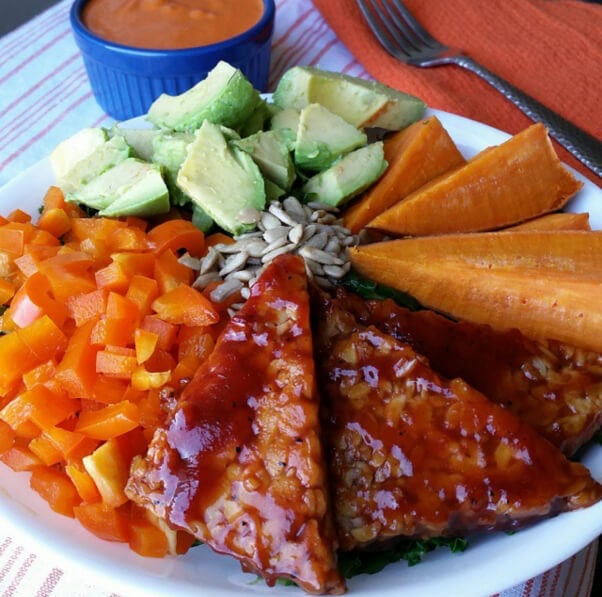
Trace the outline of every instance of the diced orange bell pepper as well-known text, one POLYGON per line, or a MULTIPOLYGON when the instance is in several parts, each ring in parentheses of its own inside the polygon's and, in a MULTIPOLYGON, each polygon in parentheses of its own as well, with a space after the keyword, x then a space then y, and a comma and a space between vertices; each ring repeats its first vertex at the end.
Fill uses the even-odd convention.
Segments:
POLYGON ((193 270, 179 262, 177 257, 172 250, 166 250, 157 256, 153 277, 157 280, 160 294, 163 294, 181 285, 190 285, 194 278, 194 274, 193 270))
POLYGON ((107 299, 108 294, 106 290, 102 289, 99 289, 86 293, 77 294, 68 298, 66 303, 70 316, 75 320, 76 326, 80 326, 92 319, 97 318, 106 311, 107 299))
POLYGON ((89 238, 101 240, 107 240, 114 231, 119 228, 124 228, 128 225, 125 222, 115 219, 96 217, 91 218, 86 217, 82 218, 73 218, 72 223, 72 234, 75 241, 82 241, 89 238))
POLYGON ((15 433, 11 427, 6 423, 0 419, 0 454, 3 454, 7 451, 13 446, 15 438, 15 433))
POLYGON ((103 444, 90 455, 83 459, 83 464, 87 472, 93 479, 102 498, 103 503, 113 507, 118 507, 126 503, 128 499, 124 492, 129 476, 129 472, 132 459, 137 455, 141 454, 147 449, 147 442, 141 430, 137 429, 123 436, 111 439, 103 444))
POLYGON ((31 215, 24 211, 18 208, 9 213, 7 218, 10 222, 27 223, 31 222, 31 215))
POLYGON ((51 291, 51 287, 47 277, 37 271, 27 278, 25 282, 16 293, 11 303, 11 316, 13 321, 20 327, 26 327, 45 314, 49 316, 59 327, 62 326, 68 316, 68 310, 63 303, 57 301, 50 295, 51 291))
POLYGON ((178 362, 172 373, 172 380, 180 384, 190 380, 202 362, 202 360, 194 354, 189 354, 183 358, 177 360, 178 362))
POLYGON ((169 545, 165 533, 147 519, 141 516, 137 516, 130 519, 129 524, 129 545, 132 550, 142 556, 147 557, 154 557, 161 558, 167 556, 169 545))
POLYGON ((127 381, 99 374, 94 385, 93 398, 102 408, 102 405, 117 403, 126 398, 126 393, 129 387, 127 381))
POLYGON ((160 318, 172 324, 181 324, 189 326, 204 326, 211 325, 219 321, 219 315, 211 302, 195 289, 185 285, 180 285, 174 289, 160 296, 153 302, 152 307, 157 313, 160 318))
POLYGON ((162 402, 159 390, 151 390, 147 392, 144 392, 144 397, 137 402, 140 414, 140 425, 145 429, 154 429, 159 426, 164 418, 164 414, 162 408, 162 402))
POLYGON ((63 456, 61 452, 55 444, 42 434, 39 436, 32 439, 29 443, 29 449, 47 466, 52 466, 62 461, 63 460, 63 456))
POLYGON ((0 456, 0 461, 16 472, 30 471, 35 468, 43 465, 42 461, 34 454, 29 449, 26 445, 15 441, 14 445, 0 456))
POLYGON ((136 328, 134 335, 134 340, 136 355, 136 360, 139 365, 144 363, 150 358, 157 348, 159 336, 154 332, 140 328, 136 328))
POLYGON ((42 467, 37 467, 32 470, 30 481, 31 488, 37 492, 41 497, 47 501, 52 510, 65 516, 74 517, 74 508, 81 503, 81 499, 74 485, 65 473, 54 468, 42 467))
POLYGON ((122 379, 130 379, 137 365, 134 349, 131 354, 121 354, 108 350, 101 350, 97 352, 96 361, 96 372, 106 375, 116 377, 122 379))
MULTIPOLYGON (((65 466, 65 472, 74 485, 84 503, 95 503, 100 501, 101 499, 100 495, 93 480, 87 472, 82 463, 78 461, 76 462, 72 462, 65 466)), ((76 508, 74 511, 77 518, 76 508)))
POLYGON ((50 233, 57 238, 61 237, 71 229, 71 219, 64 209, 60 208, 50 208, 43 211, 39 219, 37 224, 39 228, 50 233))
POLYGON ((152 277, 155 266, 155 256, 149 252, 112 252, 111 257, 114 263, 118 263, 122 268, 129 280, 135 275, 140 275, 148 277, 152 277))
POLYGON ((81 412, 77 423, 75 427, 75 431, 82 433, 92 438, 102 440, 107 440, 126 433, 134 429, 138 426, 140 417, 139 410, 136 404, 124 400, 118 403, 108 405, 98 410, 94 411, 81 412))
POLYGON ((56 375, 56 360, 51 359, 35 367, 23 374, 23 382, 26 389, 31 390, 36 385, 50 381, 56 375))
POLYGON ((108 246, 112 252, 133 251, 143 252, 149 249, 149 242, 146 233, 139 228, 127 226, 122 228, 117 229, 111 233, 107 240, 108 246))
POLYGON ((137 305, 140 315, 143 317, 151 312, 151 304, 159 295, 158 283, 152 278, 136 274, 132 276, 127 290, 126 297, 137 305))
POLYGON ((15 292, 15 288, 13 284, 9 281, 3 278, 0 278, 0 305, 6 305, 13 296, 15 292))
POLYGON ((177 339, 178 329, 177 325, 166 322, 156 315, 147 315, 141 322, 140 328, 157 334, 158 337, 157 348, 168 351, 173 347, 177 339))
POLYGON ((24 248, 23 254, 15 259, 15 264, 25 276, 29 276, 38 271, 39 271, 39 263, 44 260, 53 257, 57 255, 59 250, 59 245, 53 246, 38 244, 27 243, 24 248))
POLYGON ((232 237, 220 232, 216 232, 205 237, 205 243, 207 248, 214 246, 218 244, 232 244, 236 241, 232 237))
POLYGON ((75 330, 69 341, 68 347, 64 356, 57 366, 57 378, 71 397, 82 397, 87 398, 93 396, 93 390, 96 379, 96 355, 98 348, 91 345, 90 341, 91 333, 96 323, 95 319, 91 320, 75 330))
POLYGON ((194 226, 190 221, 182 219, 174 219, 163 222, 151 229, 148 233, 148 238, 155 252, 159 254, 168 249, 177 252, 180 250, 187 250, 191 255, 199 257, 203 255, 205 250, 205 240, 203 232, 194 226))
POLYGON ((17 257, 23 254, 24 247, 26 243, 30 242, 35 230, 31 224, 26 223, 10 222, 0 227, 0 252, 4 252, 10 256, 17 257))
POLYGON ((92 452, 97 447, 98 443, 96 440, 92 440, 83 434, 54 426, 44 430, 40 436, 53 444, 56 449, 60 452, 62 460, 77 460, 82 458, 92 452))
POLYGON ((124 542, 128 542, 128 520, 116 509, 103 503, 89 503, 74 507, 74 515, 81 525, 94 535, 106 541, 124 542))
POLYGON ((108 297, 106 309, 106 317, 114 319, 129 319, 135 321, 137 321, 140 315, 139 308, 135 302, 114 292, 110 292, 108 297))
POLYGON ((171 377, 171 371, 150 372, 143 367, 139 367, 132 373, 131 380, 132 386, 136 389, 144 391, 146 390, 160 388, 169 382, 171 377))
POLYGON ((87 254, 81 251, 62 251, 55 256, 40 262, 38 268, 40 272, 46 275, 50 284, 55 299, 65 303, 69 297, 75 294, 91 292, 96 289, 93 276, 90 270, 94 260, 87 254))
POLYGON ((67 337, 48 316, 44 315, 28 326, 10 333, 0 336, 0 363, 11 363, 10 367, 0 367, 0 395, 5 394, 19 381, 24 373, 51 358, 62 354, 67 344, 67 337))
POLYGON ((86 238, 79 242, 79 250, 87 254, 95 260, 95 268, 98 269, 105 267, 111 263, 110 252, 107 242, 105 240, 94 238, 86 238))
POLYGON ((169 351, 165 351, 159 348, 158 347, 151 356, 145 363, 146 370, 150 372, 164 372, 173 370, 177 364, 175 359, 169 351))

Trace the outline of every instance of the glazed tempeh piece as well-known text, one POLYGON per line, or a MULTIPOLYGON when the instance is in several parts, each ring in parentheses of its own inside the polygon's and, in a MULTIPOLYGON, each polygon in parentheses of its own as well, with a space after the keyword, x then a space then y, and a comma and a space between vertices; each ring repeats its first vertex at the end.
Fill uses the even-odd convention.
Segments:
POLYGON ((447 378, 461 378, 492 400, 508 409, 528 423, 570 457, 581 446, 591 439, 602 424, 602 354, 575 348, 553 341, 544 342, 531 340, 517 330, 497 331, 486 325, 452 321, 431 311, 411 311, 397 305, 392 301, 364 301, 355 295, 340 292, 338 296, 343 307, 350 310, 361 323, 375 326, 382 331, 412 346, 415 351, 427 357, 433 369, 447 378))
POLYGON ((555 447, 510 412, 489 400, 460 379, 448 380, 433 372, 425 358, 417 354, 411 347, 376 329, 355 323, 351 315, 325 300, 316 315, 318 323, 318 365, 323 398, 327 411, 325 432, 334 491, 335 514, 341 548, 352 549, 402 536, 425 537, 466 534, 480 530, 514 529, 530 522, 562 512, 592 505, 602 498, 602 486, 595 482, 582 464, 571 462, 555 447))
POLYGON ((244 569, 263 575, 270 586, 280 577, 291 578, 308 592, 340 594, 346 590, 335 561, 336 539, 330 512, 320 433, 306 277, 302 259, 287 254, 274 260, 253 287, 251 297, 226 327, 213 352, 183 392, 171 414, 168 424, 156 432, 146 457, 135 462, 127 489, 128 496, 177 528, 186 529, 215 550, 238 558, 244 569))

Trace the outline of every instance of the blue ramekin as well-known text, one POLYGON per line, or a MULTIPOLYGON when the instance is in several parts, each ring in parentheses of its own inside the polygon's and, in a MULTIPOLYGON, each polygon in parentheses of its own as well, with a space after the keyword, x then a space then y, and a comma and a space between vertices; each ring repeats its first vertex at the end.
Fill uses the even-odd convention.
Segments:
POLYGON ((261 18, 253 27, 239 35, 219 43, 193 48, 174 50, 159 50, 135 48, 111 42, 98 37, 86 28, 81 18, 82 9, 88 0, 75 0, 71 8, 70 20, 76 42, 81 52, 95 98, 104 111, 117 120, 124 120, 145 114, 154 100, 162 93, 173 95, 182 93, 204 78, 219 60, 223 60, 240 69, 259 91, 267 90, 271 47, 275 11, 274 0, 263 0, 264 12, 261 18))

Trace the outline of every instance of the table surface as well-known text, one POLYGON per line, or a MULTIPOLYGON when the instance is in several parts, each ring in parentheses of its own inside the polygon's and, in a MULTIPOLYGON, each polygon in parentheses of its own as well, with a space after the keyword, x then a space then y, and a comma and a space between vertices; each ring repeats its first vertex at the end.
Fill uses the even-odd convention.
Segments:
MULTIPOLYGON (((0 37, 13 30, 48 8, 58 3, 61 0, 19 0, 15 1, 6 2, 7 6, 3 6, 3 15, 0 21, 0 37)), ((597 566, 591 595, 602 595, 602 547, 598 552, 597 566)), ((602 0, 584 0, 587 1, 602 4, 602 0)))

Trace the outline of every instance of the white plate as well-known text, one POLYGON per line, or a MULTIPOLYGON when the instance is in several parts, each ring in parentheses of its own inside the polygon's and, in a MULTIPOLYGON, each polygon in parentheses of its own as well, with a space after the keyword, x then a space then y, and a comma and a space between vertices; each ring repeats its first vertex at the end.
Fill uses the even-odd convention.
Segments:
MULTIPOLYGON (((216 555, 207 546, 195 547, 185 556, 157 560, 141 558, 124 545, 104 542, 87 533, 75 521, 52 513, 47 506, 28 486, 28 474, 14 472, 0 464, 0 518, 4 527, 12 527, 11 535, 36 552, 43 552, 65 570, 74 570, 105 583, 108 589, 129 594, 232 597, 242 592, 274 595, 302 595, 300 589, 279 586, 269 589, 254 576, 241 573, 237 562, 230 558, 216 555)), ((545 571, 579 551, 602 533, 602 502, 588 509, 560 515, 510 536, 502 533, 471 538, 469 550, 461 554, 451 554, 444 548, 430 554, 422 564, 410 568, 403 562, 392 565, 376 575, 363 575, 349 580, 349 593, 358 597, 401 595, 405 597, 432 597, 438 595, 465 597, 487 596, 513 586, 545 571)), ((28 170, 0 190, 0 214, 5 214, 17 207, 35 213, 46 190, 54 179, 47 159, 28 170)), ((490 127, 460 117, 433 110, 467 158, 483 148, 505 141, 508 135, 490 127)), ((602 228, 602 191, 578 174, 585 186, 567 207, 572 211, 590 211, 592 228, 602 228)), ((584 454, 583 460, 598 480, 602 480, 602 446, 595 445, 584 454)))

